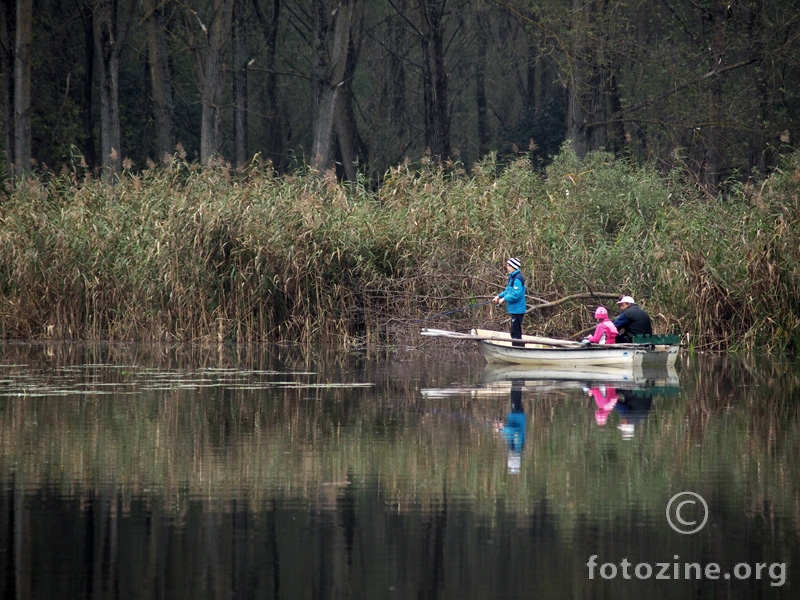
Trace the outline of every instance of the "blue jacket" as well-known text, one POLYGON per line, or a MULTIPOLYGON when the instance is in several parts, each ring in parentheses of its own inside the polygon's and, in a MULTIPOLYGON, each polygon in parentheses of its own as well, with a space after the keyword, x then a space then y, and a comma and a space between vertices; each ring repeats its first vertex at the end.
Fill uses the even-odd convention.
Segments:
POLYGON ((508 282, 505 290, 498 294, 498 297, 504 299, 508 314, 522 314, 526 312, 526 302, 525 297, 526 291, 525 280, 519 269, 515 271, 509 274, 508 282))

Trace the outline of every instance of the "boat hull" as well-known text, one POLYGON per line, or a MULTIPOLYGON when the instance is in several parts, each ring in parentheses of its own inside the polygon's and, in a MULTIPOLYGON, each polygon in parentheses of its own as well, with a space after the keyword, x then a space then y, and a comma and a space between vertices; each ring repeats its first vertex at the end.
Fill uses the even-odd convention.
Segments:
POLYGON ((587 345, 576 344, 572 345, 552 346, 535 343, 536 338, 532 337, 528 341, 524 335, 521 341, 527 341, 526 346, 513 346, 508 333, 485 330, 473 330, 474 334, 483 338, 478 340, 480 349, 489 363, 548 366, 560 369, 580 369, 588 366, 631 367, 654 362, 674 364, 678 350, 678 346, 647 346, 637 347, 633 345, 587 345))
POLYGON ((479 345, 488 362, 493 363, 503 363, 550 366, 564 368, 578 368, 588 366, 632 366, 642 362, 644 351, 631 349, 619 349, 609 350, 605 349, 557 348, 543 348, 515 347, 499 342, 480 340, 479 345))

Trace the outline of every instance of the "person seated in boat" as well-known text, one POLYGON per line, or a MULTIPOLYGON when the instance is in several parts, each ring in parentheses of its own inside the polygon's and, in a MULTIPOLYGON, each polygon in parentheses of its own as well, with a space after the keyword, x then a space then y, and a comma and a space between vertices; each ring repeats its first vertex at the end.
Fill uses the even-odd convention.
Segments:
POLYGON ((652 335, 652 326, 650 317, 647 312, 638 305, 631 296, 623 296, 616 302, 622 311, 613 322, 619 333, 617 339, 617 343, 632 343, 634 336, 641 335, 652 335))
MULTIPOLYGON (((505 289, 492 299, 493 303, 500 305, 505 303, 507 312, 511 318, 510 329, 510 335, 512 339, 521 339, 522 335, 522 323, 526 310, 526 302, 525 298, 526 290, 525 280, 520 271, 521 261, 517 258, 513 257, 506 260, 506 268, 508 275, 508 281, 505 289)), ((515 346, 524 346, 523 342, 511 342, 515 346)))
POLYGON ((594 316, 599 321, 592 335, 584 338, 583 342, 590 342, 596 344, 614 344, 617 338, 618 332, 616 327, 609 317, 607 310, 604 306, 599 306, 595 311, 594 316))

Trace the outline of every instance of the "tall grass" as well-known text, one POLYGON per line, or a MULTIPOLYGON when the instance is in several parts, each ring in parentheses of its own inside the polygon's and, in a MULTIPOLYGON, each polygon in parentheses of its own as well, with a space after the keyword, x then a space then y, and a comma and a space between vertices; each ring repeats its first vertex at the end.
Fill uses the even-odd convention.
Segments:
POLYGON ((400 166, 389 171, 377 191, 338 182, 331 176, 273 176, 269 168, 255 163, 243 175, 221 165, 203 169, 178 157, 168 168, 125 174, 113 188, 77 169, 22 181, 0 203, 0 334, 7 338, 116 339, 237 342, 336 340, 344 344, 407 343, 422 326, 461 328, 476 324, 505 328, 503 311, 486 307, 457 313, 432 321, 425 319, 487 300, 505 284, 504 259, 519 255, 528 281, 530 314, 525 327, 531 333, 569 336, 592 325, 590 308, 616 294, 631 294, 653 315, 656 332, 681 332, 696 347, 795 350, 799 342, 798 240, 800 153, 795 153, 765 182, 733 188, 726 197, 710 202, 676 174, 662 174, 598 152, 579 160, 567 145, 545 173, 536 173, 524 158, 503 167, 490 157, 470 172, 434 165, 400 166), (582 298, 550 307, 539 306, 574 293, 582 298))

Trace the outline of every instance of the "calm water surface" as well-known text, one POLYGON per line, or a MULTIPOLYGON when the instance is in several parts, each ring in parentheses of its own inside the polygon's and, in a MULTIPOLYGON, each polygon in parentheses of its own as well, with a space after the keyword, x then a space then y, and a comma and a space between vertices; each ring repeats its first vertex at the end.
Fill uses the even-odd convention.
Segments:
POLYGON ((639 373, 585 373, 580 377, 487 368, 478 351, 404 350, 378 355, 274 347, 181 349, 134 345, 0 345, 0 598, 190 598, 797 598, 800 590, 800 369, 783 361, 681 356, 675 369, 649 368, 639 373))

